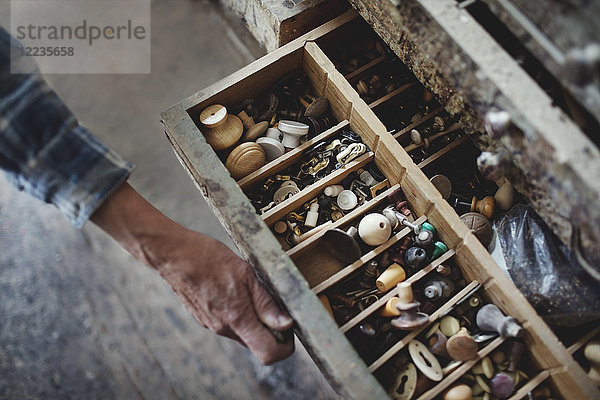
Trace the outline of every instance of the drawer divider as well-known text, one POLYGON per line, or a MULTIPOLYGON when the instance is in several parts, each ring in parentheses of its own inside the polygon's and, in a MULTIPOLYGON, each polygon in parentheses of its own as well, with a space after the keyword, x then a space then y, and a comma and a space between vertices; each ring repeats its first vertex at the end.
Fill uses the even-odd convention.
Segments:
MULTIPOLYGON (((406 227, 398 232, 384 243, 373 249, 362 256, 357 260, 316 286, 312 289, 315 294, 319 294, 325 290, 349 275, 380 254, 409 234, 410 234, 411 230, 410 228, 406 227)), ((415 221, 414 224, 419 225, 426 221, 426 216, 422 216, 415 221)))
MULTIPOLYGON (((339 329, 344 333, 348 331, 360 322, 366 318, 378 309, 387 303, 388 300, 396 295, 396 291, 392 289, 380 299, 354 317, 339 329)), ((436 268, 441 264, 449 259, 455 254, 453 250, 448 250, 448 251, 428 265, 413 275, 405 281, 412 284, 420 279, 436 268)))
POLYGON ((369 108, 373 109, 388 101, 402 93, 410 88, 416 84, 416 82, 414 81, 403 85, 400 87, 387 94, 376 100, 368 104, 369 108))
POLYGON ((269 227, 278 220, 282 218, 289 212, 297 208, 303 203, 314 197, 327 186, 339 183, 350 173, 363 167, 374 159, 374 153, 369 151, 341 168, 333 172, 326 177, 306 187, 295 195, 287 199, 262 215, 262 218, 269 227))
POLYGON ((533 390, 543 382, 550 376, 550 372, 547 370, 543 370, 530 380, 524 385, 514 394, 507 400, 519 400, 525 397, 530 392, 533 390))
POLYGON ((468 140, 469 136, 465 133, 464 135, 455 139, 454 141, 430 156, 418 164, 417 166, 422 169, 431 163, 432 163, 445 155, 450 152, 459 147, 468 140))
MULTIPOLYGON (((333 223, 329 228, 330 229, 338 228, 349 222, 355 218, 367 212, 376 207, 387 198, 388 195, 400 188, 399 184, 396 184, 374 198, 352 211, 333 223)), ((287 251, 287 255, 292 258, 300 254, 308 248, 312 247, 325 232, 325 230, 316 234, 298 245, 287 251)))
POLYGON ((579 349, 593 338, 599 333, 600 333, 600 326, 598 326, 582 337, 570 346, 567 349, 568 353, 572 355, 576 353, 579 349))
POLYGON ((505 342, 506 338, 499 336, 486 346, 478 351, 477 355, 474 359, 464 362, 450 373, 440 382, 433 388, 421 395, 417 400, 430 400, 438 396, 455 381, 470 370, 474 366, 483 358, 489 354, 505 342))
POLYGON ((347 127, 349 124, 349 120, 344 120, 329 129, 304 143, 298 147, 288 152, 274 160, 268 163, 259 169, 238 181, 238 184, 244 192, 245 191, 257 182, 268 177, 268 176, 284 169, 293 164, 300 159, 303 153, 312 146, 328 139, 334 135, 339 131, 347 127))
POLYGON ((394 139, 399 140, 406 134, 416 127, 420 125, 439 114, 444 108, 440 107, 428 113, 421 118, 415 121, 404 128, 400 131, 392 135, 394 139))
MULTIPOLYGON (((480 284, 476 281, 472 281, 433 313, 429 317, 429 322, 423 327, 413 330, 389 349, 380 357, 368 367, 369 371, 372 373, 384 364, 391 358, 405 347, 409 342, 415 338, 429 326, 429 325, 448 312, 461 300, 466 296, 472 293, 480 284)), ((436 386, 437 388, 441 383, 436 386)), ((480 352, 484 350, 483 348, 480 352)))
POLYGON ((344 76, 346 80, 350 81, 349 82, 364 72, 374 67, 387 59, 387 55, 383 55, 373 60, 352 72, 344 76))

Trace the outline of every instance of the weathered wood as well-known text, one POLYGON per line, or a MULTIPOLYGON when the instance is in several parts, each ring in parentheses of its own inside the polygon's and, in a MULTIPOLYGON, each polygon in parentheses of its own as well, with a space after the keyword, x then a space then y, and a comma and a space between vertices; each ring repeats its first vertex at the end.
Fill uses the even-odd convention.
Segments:
MULTIPOLYGON (((229 177, 220 161, 201 135, 193 118, 201 107, 219 98, 229 105, 240 101, 249 93, 259 93, 287 71, 299 68, 306 69, 318 92, 328 98, 334 116, 340 120, 347 119, 349 128, 360 135, 373 152, 354 162, 361 164, 373 159, 393 187, 331 225, 342 228, 385 200, 386 195, 400 186, 415 215, 424 215, 436 227, 439 237, 451 250, 407 280, 412 282, 422 278, 442 262, 453 256, 471 286, 482 281, 488 298, 504 312, 515 317, 526 329, 525 341, 535 362, 543 369, 561 368, 564 373, 552 374, 551 379, 562 393, 570 393, 573 399, 597 395, 597 389, 586 379, 583 371, 506 276, 496 265, 487 252, 417 166, 343 76, 339 73, 314 41, 293 42, 268 57, 268 62, 260 60, 223 81, 224 86, 211 88, 192 97, 162 114, 168 136, 182 161, 247 260, 286 306, 297 322, 297 333, 323 372, 342 395, 349 398, 384 398, 385 394, 342 334, 383 306, 393 291, 387 294, 339 329, 335 325, 306 282, 314 286, 329 279, 345 267, 327 255, 321 245, 322 231, 284 254, 267 226, 255 212, 238 185, 229 177)), ((324 184, 336 182, 342 172, 335 172, 265 217, 271 223, 322 190, 324 184)), ((455 304, 455 297, 436 313, 455 304)), ((324 35, 334 29, 330 26, 329 30, 322 30, 324 35)))
POLYGON ((521 387, 515 394, 511 396, 508 400, 518 400, 522 399, 526 397, 528 393, 532 391, 543 382, 551 375, 547 370, 543 370, 521 387))
POLYGON ((414 73, 424 86, 433 93, 450 114, 461 114, 460 122, 468 133, 483 131, 482 118, 488 111, 501 110, 508 112, 512 125, 497 143, 488 138, 481 145, 493 150, 500 144, 511 151, 516 168, 515 175, 511 181, 520 192, 526 194, 537 212, 569 248, 574 227, 579 227, 583 251, 592 265, 600 265, 600 208, 595 207, 595 201, 600 195, 600 151, 552 101, 535 82, 464 9, 458 8, 453 0, 421 0, 410 2, 401 2, 366 0, 349 0, 352 4, 414 73), (561 213, 556 212, 556 203, 561 204, 561 213))

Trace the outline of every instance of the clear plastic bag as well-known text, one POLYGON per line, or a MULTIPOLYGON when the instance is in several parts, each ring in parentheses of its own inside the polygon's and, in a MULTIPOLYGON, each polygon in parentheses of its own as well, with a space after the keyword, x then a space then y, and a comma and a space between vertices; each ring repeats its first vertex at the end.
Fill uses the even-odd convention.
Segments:
POLYGON ((497 231, 509 274, 517 287, 548 324, 559 326, 576 326, 600 318, 600 283, 589 275, 577 262, 573 254, 554 234, 534 211, 530 206, 516 205, 494 224, 497 231))

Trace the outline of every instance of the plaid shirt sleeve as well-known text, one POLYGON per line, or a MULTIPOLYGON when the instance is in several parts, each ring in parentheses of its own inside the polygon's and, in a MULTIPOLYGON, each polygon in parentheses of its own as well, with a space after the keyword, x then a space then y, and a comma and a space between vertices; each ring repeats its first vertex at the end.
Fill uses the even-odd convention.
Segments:
POLYGON ((11 51, 21 45, 0 27, 0 168, 5 171, 9 179, 17 188, 58 207, 75 227, 80 228, 109 195, 129 176, 133 166, 100 142, 97 138, 81 125, 39 74, 11 74, 11 51))

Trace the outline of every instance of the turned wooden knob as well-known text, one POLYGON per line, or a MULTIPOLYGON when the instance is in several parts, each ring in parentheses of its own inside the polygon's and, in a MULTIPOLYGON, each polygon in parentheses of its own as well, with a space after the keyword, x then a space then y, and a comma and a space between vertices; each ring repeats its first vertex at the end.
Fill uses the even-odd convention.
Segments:
POLYGON ((200 116, 200 120, 203 125, 202 133, 205 137, 208 144, 215 150, 224 150, 233 146, 240 138, 243 132, 243 125, 240 119, 236 116, 227 114, 225 107, 218 105, 213 105, 203 110, 200 116))
POLYGON ((388 291, 398 284, 406 279, 406 274, 404 269, 398 264, 394 263, 389 266, 376 280, 376 284, 379 291, 383 293, 388 291))
POLYGON ((471 400, 473 396, 472 391, 470 387, 464 384, 459 384, 450 388, 443 396, 443 400, 471 400))
POLYGON ((479 200, 475 197, 473 197, 471 205, 471 211, 479 212, 488 218, 492 218, 494 211, 495 202, 494 198, 490 196, 486 196, 481 200, 479 200))
POLYGON ((359 223, 358 230, 360 238, 368 245, 373 246, 377 246, 387 241, 391 235, 392 229, 390 224, 387 218, 381 214, 377 213, 367 214, 359 223))
POLYGON ((227 116, 227 109, 223 106, 219 104, 215 104, 208 107, 203 110, 200 115, 200 122, 208 128, 214 128, 226 122, 227 116))
POLYGON ((456 334, 449 338, 446 344, 446 349, 451 358, 458 361, 467 361, 477 357, 478 348, 477 344, 464 327, 463 326, 456 334))
POLYGON ((265 154, 261 146, 252 142, 247 142, 236 147, 230 154, 226 161, 226 167, 234 179, 239 180, 261 167, 265 164, 265 154))
POLYGON ((249 129, 256 124, 254 120, 253 117, 248 116, 247 112, 242 110, 241 112, 236 115, 239 117, 242 122, 245 129, 249 129))

